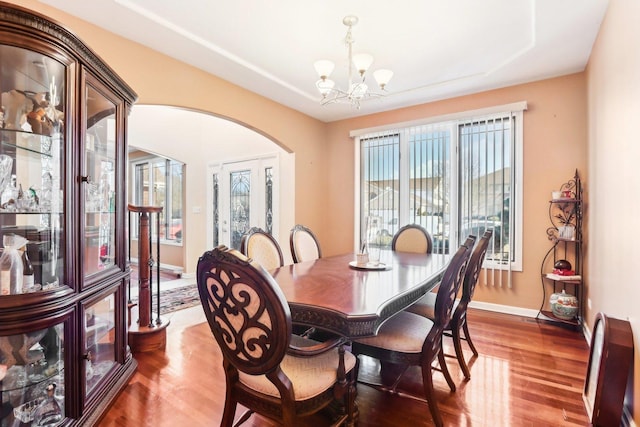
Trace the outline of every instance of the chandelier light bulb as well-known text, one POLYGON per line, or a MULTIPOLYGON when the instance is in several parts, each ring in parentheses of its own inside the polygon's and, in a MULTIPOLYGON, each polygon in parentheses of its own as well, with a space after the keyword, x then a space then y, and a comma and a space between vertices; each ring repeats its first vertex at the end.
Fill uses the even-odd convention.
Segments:
POLYGON ((325 97, 330 93, 336 83, 332 80, 328 79, 324 78, 326 79, 319 79, 316 83, 316 85, 319 91, 322 95, 324 97, 325 97))
POLYGON ((374 71, 373 76, 379 86, 380 86, 381 90, 384 90, 386 86, 393 76, 393 71, 386 69, 379 69, 379 70, 374 71))
POLYGON ((365 72, 366 72, 373 62, 373 56, 369 54, 365 53, 361 53, 359 54, 353 55, 353 60, 352 60, 356 70, 359 72, 360 76, 363 76, 365 72))
POLYGON ((314 63, 314 67, 318 75, 322 79, 326 79, 330 76, 334 69, 335 65, 332 61, 328 60, 319 60, 314 63))

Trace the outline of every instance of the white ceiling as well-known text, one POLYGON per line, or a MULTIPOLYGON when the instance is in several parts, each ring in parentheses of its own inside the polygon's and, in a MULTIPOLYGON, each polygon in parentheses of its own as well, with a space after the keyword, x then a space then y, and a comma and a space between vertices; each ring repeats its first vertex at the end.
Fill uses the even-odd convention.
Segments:
MULTIPOLYGON (((209 72, 266 97, 324 121, 330 121, 418 104, 486 90, 583 71, 609 0, 400 0, 393 2, 386 0, 216 0, 40 0, 59 9, 209 72), (320 106, 320 97, 315 86, 317 77, 312 63, 319 59, 332 59, 337 65, 332 77, 337 86, 347 86, 347 55, 344 40, 346 29, 341 20, 348 15, 356 15, 360 21, 354 28, 354 53, 367 52, 375 56, 372 69, 389 68, 395 72, 386 97, 368 101, 358 110, 346 105, 320 106)), ((366 83, 376 85, 370 77, 366 83)))

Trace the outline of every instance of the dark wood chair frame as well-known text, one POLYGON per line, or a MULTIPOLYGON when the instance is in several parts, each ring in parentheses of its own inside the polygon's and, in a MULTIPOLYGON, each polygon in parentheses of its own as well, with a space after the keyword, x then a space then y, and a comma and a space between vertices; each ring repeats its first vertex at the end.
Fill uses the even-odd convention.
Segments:
POLYGON ((436 315, 432 326, 425 339, 420 353, 409 353, 368 345, 355 340, 352 344, 352 352, 357 355, 366 355, 379 360, 383 363, 388 363, 405 366, 405 367, 391 387, 376 387, 383 390, 398 394, 396 388, 401 377, 409 366, 421 366, 424 394, 436 426, 443 426, 443 421, 434 397, 432 370, 436 369, 433 364, 437 358, 440 368, 451 390, 455 391, 456 387, 447 368, 442 346, 442 338, 444 329, 448 325, 456 296, 462 284, 467 264, 476 238, 471 235, 464 244, 460 246, 446 268, 441 282, 438 289, 435 311, 436 315))
POLYGON ((290 248, 292 256, 294 263, 302 262, 299 255, 296 250, 295 240, 297 233, 305 233, 309 235, 313 240, 317 248, 318 258, 322 258, 322 254, 318 239, 311 229, 301 224, 296 224, 292 229, 290 233, 290 248))
MULTIPOLYGON (((489 243, 493 234, 493 230, 487 230, 483 235, 474 248, 469 261, 462 286, 462 294, 460 300, 454 305, 454 309, 449 323, 445 328, 443 335, 452 338, 456 355, 450 357, 456 357, 466 380, 470 380, 470 370, 463 353, 462 348, 462 341, 466 341, 476 358, 479 354, 471 339, 467 323, 467 310, 472 298, 477 284, 489 243)), ((432 298, 424 302, 420 301, 407 308, 407 311, 429 318, 433 317, 433 300, 432 298)))
POLYGON ((433 242, 431 237, 428 231, 422 226, 418 224, 407 224, 400 228, 394 235, 391 244, 392 250, 395 251, 396 249, 396 243, 400 236, 406 231, 415 229, 421 231, 424 235, 428 243, 428 247, 426 253, 431 253, 433 250, 433 242))
POLYGON ((477 284, 489 243, 493 234, 493 230, 486 230, 474 249, 471 255, 464 278, 462 295, 460 300, 455 308, 448 326, 445 328, 444 335, 452 338, 455 350, 456 357, 466 380, 470 380, 470 371, 463 354, 462 347, 462 341, 466 341, 476 358, 478 356, 478 352, 471 339, 468 328, 467 321, 467 312, 468 306, 471 301, 477 284))
POLYGON ((240 246, 240 252, 246 256, 252 258, 251 254, 248 253, 249 241, 253 236, 258 234, 262 235, 266 237, 271 241, 273 245, 277 250, 279 257, 280 266, 284 266, 284 259, 281 247, 275 238, 270 234, 262 229, 258 227, 252 227, 242 236, 240 246))
POLYGON ((357 408, 355 402, 358 363, 347 373, 345 367, 344 337, 321 343, 312 342, 311 346, 297 347, 291 344, 291 317, 288 303, 274 279, 257 263, 235 250, 221 246, 203 254, 197 263, 197 285, 202 305, 210 328, 223 354, 223 363, 226 379, 226 398, 221 426, 232 426, 238 402, 248 409, 235 425, 245 422, 254 411, 290 427, 299 425, 299 418, 316 412, 328 406, 339 408, 335 425, 345 424, 352 425, 357 422, 357 408), (336 367, 337 380, 334 386, 314 397, 304 400, 295 400, 293 385, 280 366, 286 354, 301 357, 312 357, 336 348, 338 347, 339 363, 336 367), (256 391, 241 383, 239 378, 240 372, 252 375, 265 375, 281 394, 279 399, 256 391))

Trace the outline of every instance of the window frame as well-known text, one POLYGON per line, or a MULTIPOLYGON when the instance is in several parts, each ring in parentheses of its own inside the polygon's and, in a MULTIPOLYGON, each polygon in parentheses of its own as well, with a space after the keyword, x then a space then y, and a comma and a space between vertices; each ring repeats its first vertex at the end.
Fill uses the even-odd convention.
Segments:
MULTIPOLYGON (((138 158, 129 162, 131 169, 133 178, 132 183, 132 199, 136 205, 141 203, 136 202, 140 196, 140 192, 139 175, 138 170, 141 165, 148 165, 149 182, 150 188, 149 192, 150 198, 150 204, 154 205, 153 194, 150 187, 154 185, 154 176, 153 171, 156 164, 163 162, 164 174, 165 181, 164 186, 164 197, 163 212, 164 224, 160 224, 164 229, 164 236, 159 240, 163 244, 182 246, 184 241, 184 235, 179 239, 167 239, 166 237, 169 233, 170 223, 173 218, 171 214, 173 207, 173 199, 171 196, 173 189, 173 167, 175 163, 181 167, 182 185, 180 197, 184 201, 184 163, 179 161, 160 156, 151 155, 138 158)), ((182 209, 181 228, 184 233, 184 203, 182 201, 182 209)), ((132 224, 135 239, 137 239, 137 224, 132 224)), ((158 232, 153 223, 152 228, 153 237, 157 237, 158 232)))
POLYGON ((502 263, 486 260, 484 265, 495 269, 515 271, 522 271, 523 249, 522 235, 523 217, 523 181, 524 113, 528 104, 524 101, 515 103, 474 110, 466 111, 377 127, 351 131, 350 136, 354 141, 354 180, 355 184, 354 199, 354 226, 353 246, 356 251, 361 243, 362 186, 361 177, 362 172, 361 139, 377 134, 398 132, 400 136, 400 155, 399 186, 400 192, 399 225, 404 224, 409 217, 409 199, 408 195, 410 171, 409 166, 408 146, 405 129, 425 125, 434 125, 451 126, 450 164, 455 164, 455 169, 451 171, 451 187, 449 191, 451 242, 460 242, 459 229, 459 162, 458 154, 459 140, 459 125, 472 120, 489 120, 497 116, 511 115, 516 121, 513 129, 514 145, 511 157, 513 164, 511 197, 510 201, 513 205, 516 214, 510 220, 513 232, 510 236, 516 255, 510 263, 502 263))

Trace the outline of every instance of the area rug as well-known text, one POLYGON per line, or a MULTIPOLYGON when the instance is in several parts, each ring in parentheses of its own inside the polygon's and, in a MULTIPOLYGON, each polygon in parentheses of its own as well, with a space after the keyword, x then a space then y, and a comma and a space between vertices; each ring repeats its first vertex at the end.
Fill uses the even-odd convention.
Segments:
MULTIPOLYGON (((160 303, 160 314, 162 315, 179 310, 184 309, 198 305, 200 302, 197 286, 194 284, 184 286, 165 290, 161 290, 160 303)), ((154 290, 152 297, 152 310, 153 312, 157 311, 157 292, 154 290)), ((137 304, 137 296, 132 297, 132 302, 137 304)))

